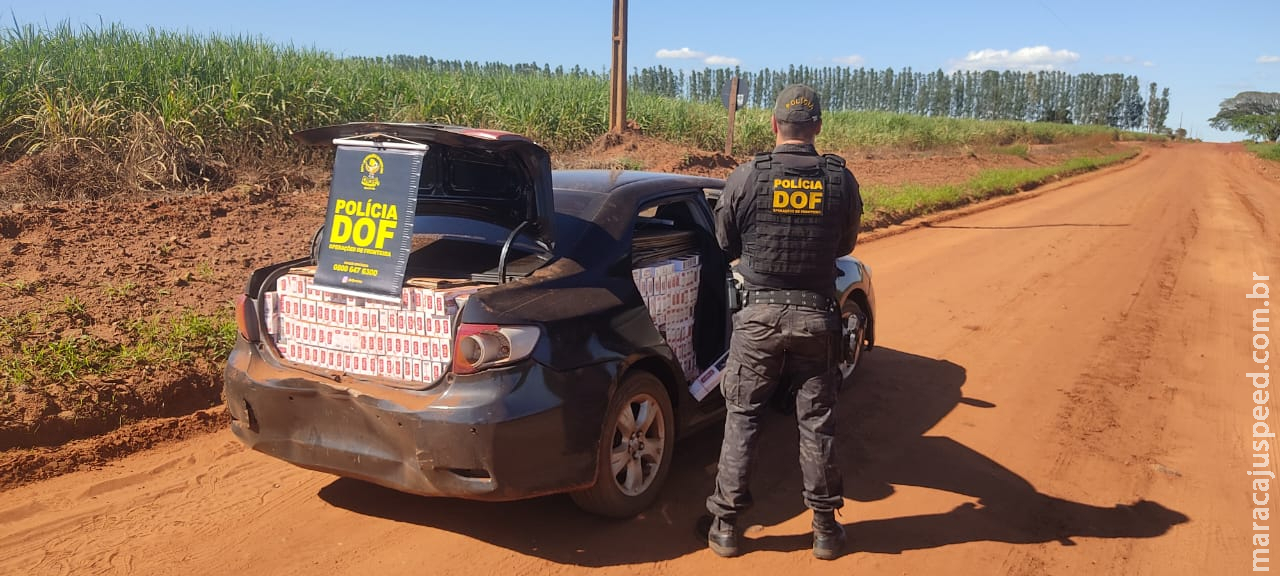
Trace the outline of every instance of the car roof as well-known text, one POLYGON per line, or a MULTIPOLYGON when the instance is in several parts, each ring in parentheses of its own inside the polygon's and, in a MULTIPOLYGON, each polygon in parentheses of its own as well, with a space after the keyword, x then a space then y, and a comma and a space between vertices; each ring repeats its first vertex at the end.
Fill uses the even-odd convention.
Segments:
POLYGON ((594 222, 602 215, 618 210, 632 211, 641 205, 678 191, 723 188, 725 182, 721 179, 681 174, 618 170, 557 170, 552 172, 552 185, 555 195, 556 211, 594 222))
POLYGON ((722 189, 724 180, 688 175, 651 172, 610 170, 560 170, 552 172, 558 235, 557 251, 587 266, 610 259, 630 249, 626 245, 639 207, 678 193, 685 194, 706 189, 722 189))

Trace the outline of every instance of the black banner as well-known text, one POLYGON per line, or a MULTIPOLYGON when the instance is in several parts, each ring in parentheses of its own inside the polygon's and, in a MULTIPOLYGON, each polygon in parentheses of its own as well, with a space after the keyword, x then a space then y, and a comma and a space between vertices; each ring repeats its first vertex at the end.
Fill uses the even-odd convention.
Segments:
POLYGON ((401 150, 356 146, 338 146, 336 153, 325 230, 319 250, 315 284, 331 291, 398 302, 412 243, 414 215, 424 155, 422 150, 401 150))

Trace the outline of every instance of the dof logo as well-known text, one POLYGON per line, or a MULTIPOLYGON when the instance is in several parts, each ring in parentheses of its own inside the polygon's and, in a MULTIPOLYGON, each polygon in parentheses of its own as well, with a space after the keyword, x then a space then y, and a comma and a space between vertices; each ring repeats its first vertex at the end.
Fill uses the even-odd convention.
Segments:
POLYGON ((775 179, 772 203, 772 212, 781 214, 821 215, 823 211, 823 202, 824 194, 822 181, 818 179, 795 178, 796 179, 775 179))
POLYGON ((365 190, 375 190, 380 184, 379 174, 382 174, 385 170, 383 159, 377 154, 372 153, 365 156, 360 167, 362 173, 361 184, 365 190))

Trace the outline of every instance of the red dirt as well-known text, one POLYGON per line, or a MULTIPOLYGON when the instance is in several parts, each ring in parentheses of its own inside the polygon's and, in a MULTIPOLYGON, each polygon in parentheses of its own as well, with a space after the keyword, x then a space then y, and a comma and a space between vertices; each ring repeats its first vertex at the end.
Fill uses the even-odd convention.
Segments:
MULTIPOLYGON (((668 485, 650 511, 625 523, 588 517, 561 495, 507 504, 419 498, 298 468, 244 448, 227 432, 194 436, 83 471, 0 492, 0 573, 45 574, 530 574, 913 574, 1234 574, 1251 570, 1254 514, 1277 514, 1276 496, 1257 506, 1247 471, 1275 472, 1276 458, 1259 468, 1249 438, 1256 405, 1249 380, 1252 301, 1244 299, 1256 274, 1280 275, 1280 178, 1272 168, 1236 147, 1198 144, 1149 148, 1144 160, 1043 188, 1030 198, 862 243, 856 253, 873 268, 878 300, 878 342, 838 406, 837 450, 845 478, 844 522, 851 539, 849 554, 825 564, 810 557, 809 515, 801 505, 794 422, 778 414, 766 419, 742 558, 716 558, 694 532, 714 476, 720 434, 712 429, 680 443, 668 485)), ((1275 395, 1263 402, 1275 431, 1275 395)))
MULTIPOLYGON (((187 310, 202 314, 229 314, 231 301, 255 267, 305 255, 309 238, 322 221, 327 200, 324 175, 310 168, 236 176, 239 184, 223 192, 117 195, 101 200, 22 203, 0 206, 0 321, 37 312, 40 328, 26 340, 49 343, 91 337, 113 345, 129 344, 128 324, 141 319, 172 320, 187 310), (83 312, 68 312, 68 298, 83 302, 83 312)), ((189 363, 143 366, 111 375, 0 388, 0 488, 99 461, 53 455, 42 460, 50 470, 31 469, 28 454, 13 448, 55 447, 69 440, 89 437, 147 418, 179 416, 220 404, 221 364, 199 358, 189 363)), ((1079 150, 1045 150, 1026 159, 1005 154, 845 152, 863 186, 907 181, 929 183, 963 181, 984 168, 1056 163, 1079 150)), ((733 158, 718 153, 694 150, 633 133, 620 138, 604 140, 578 154, 556 157, 557 168, 633 168, 724 177, 748 155, 733 158)), ((0 185, 20 177, 31 166, 26 162, 0 168, 0 185)), ((10 341, 11 353, 17 353, 20 342, 10 341)), ((0 330, 0 346, 7 344, 0 330)))

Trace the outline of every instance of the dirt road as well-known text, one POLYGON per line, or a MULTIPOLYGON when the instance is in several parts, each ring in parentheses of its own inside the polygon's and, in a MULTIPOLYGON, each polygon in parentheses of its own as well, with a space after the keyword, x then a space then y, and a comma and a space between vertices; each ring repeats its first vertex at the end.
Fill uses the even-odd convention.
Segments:
POLYGON ((841 399, 841 451, 848 501, 843 514, 855 551, 832 563, 819 563, 809 554, 808 515, 800 504, 794 426, 780 414, 766 425, 747 555, 730 561, 716 558, 693 533, 713 476, 719 433, 709 430, 682 444, 665 494, 647 515, 621 524, 584 516, 563 496, 501 505, 419 498, 296 468, 242 448, 225 432, 134 455, 102 470, 72 474, 0 493, 0 574, 578 574, 703 574, 732 569, 738 573, 925 574, 1162 574, 1240 573, 1251 567, 1251 392, 1251 310, 1272 304, 1244 298, 1256 273, 1270 276, 1270 289, 1280 292, 1280 178, 1236 147, 1205 144, 1150 149, 1141 160, 1040 192, 1035 198, 866 243, 856 253, 873 267, 880 317, 878 350, 868 355, 857 382, 841 399))

